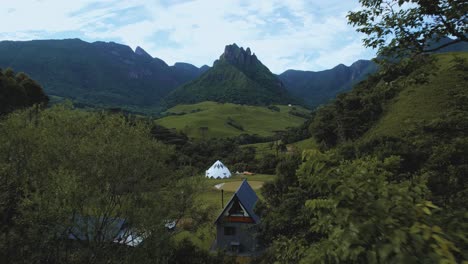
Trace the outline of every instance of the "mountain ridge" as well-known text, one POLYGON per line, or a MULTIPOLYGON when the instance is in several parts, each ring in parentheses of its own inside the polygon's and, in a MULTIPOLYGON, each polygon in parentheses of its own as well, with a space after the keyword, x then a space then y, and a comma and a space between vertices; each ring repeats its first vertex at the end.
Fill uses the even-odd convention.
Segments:
POLYGON ((83 103, 100 107, 115 107, 132 109, 139 108, 155 108, 154 112, 160 112, 157 108, 161 99, 173 89, 197 77, 206 69, 193 71, 180 69, 176 66, 170 66, 160 58, 154 58, 140 47, 132 50, 129 46, 112 42, 105 42, 99 41, 90 43, 77 39, 59 40, 5 41, 0 41, 0 67, 5 68, 11 67, 16 71, 26 73, 41 84, 47 94, 57 97, 70 99, 78 103, 83 103))
POLYGON ((320 71, 310 71, 288 70, 278 75, 289 91, 296 97, 303 98, 307 106, 314 108, 321 104, 325 103, 334 98, 339 93, 349 90, 356 83, 364 79, 370 74, 377 70, 377 65, 373 62, 369 60, 359 60, 348 66, 340 64, 331 69, 320 71))
POLYGON ((198 78, 174 90, 164 99, 167 106, 171 107, 178 104, 196 103, 206 101, 212 101, 224 103, 231 103, 253 105, 286 104, 293 103, 299 101, 292 97, 282 83, 257 57, 249 48, 245 49, 234 43, 225 47, 224 51, 217 60, 213 63, 213 67, 204 73, 198 78))

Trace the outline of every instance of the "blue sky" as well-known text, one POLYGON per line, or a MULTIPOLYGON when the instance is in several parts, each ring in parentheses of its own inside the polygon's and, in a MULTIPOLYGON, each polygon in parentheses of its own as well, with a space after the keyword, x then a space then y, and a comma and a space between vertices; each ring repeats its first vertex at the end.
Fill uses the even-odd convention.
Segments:
POLYGON ((235 43, 244 47, 250 47, 257 55, 261 61, 275 73, 280 73, 288 69, 308 70, 317 71, 331 68, 341 63, 348 65, 359 59, 369 59, 376 55, 374 51, 363 47, 361 40, 363 36, 355 31, 347 22, 346 17, 347 11, 359 8, 358 0, 173 0, 105 0, 101 1, 91 0, 23 0, 7 1, 1 0, 0 17, 0 40, 18 40, 80 38, 86 41, 112 41, 129 45, 133 48, 140 46, 153 56, 162 59, 171 65, 177 62, 188 62, 197 66, 210 65, 223 51, 225 45, 235 43))

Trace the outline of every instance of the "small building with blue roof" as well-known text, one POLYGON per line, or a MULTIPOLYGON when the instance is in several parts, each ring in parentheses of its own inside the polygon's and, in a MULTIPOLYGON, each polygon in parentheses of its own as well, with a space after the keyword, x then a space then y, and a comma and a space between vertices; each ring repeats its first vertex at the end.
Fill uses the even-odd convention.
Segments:
POLYGON ((216 240, 214 244, 214 249, 225 250, 231 254, 242 255, 257 255, 259 248, 257 236, 260 219, 254 212, 255 205, 258 200, 256 193, 248 183, 246 179, 244 179, 240 186, 226 205, 215 221, 216 227, 216 240))

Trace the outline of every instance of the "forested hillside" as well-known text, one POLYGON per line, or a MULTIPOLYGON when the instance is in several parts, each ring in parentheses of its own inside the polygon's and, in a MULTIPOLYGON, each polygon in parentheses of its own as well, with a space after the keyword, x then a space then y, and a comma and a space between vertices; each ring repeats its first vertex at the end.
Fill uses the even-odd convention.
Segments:
POLYGON ((302 162, 285 160, 277 167, 278 181, 265 186, 263 195, 268 199, 264 205, 263 240, 272 246, 265 262, 278 261, 284 263, 358 262, 407 263, 417 261, 428 263, 438 260, 452 262, 468 259, 468 244, 465 237, 468 232, 466 209, 468 201, 467 159, 468 155, 468 110, 466 106, 468 73, 468 53, 451 53, 434 56, 423 56, 394 65, 379 72, 355 87, 351 92, 340 95, 334 102, 318 109, 309 129, 321 148, 304 152, 302 162))
POLYGON ((25 72, 42 85, 46 93, 56 101, 63 98, 70 99, 77 103, 90 106, 121 108, 132 111, 154 113, 158 111, 161 98, 165 96, 174 88, 197 77, 206 70, 206 67, 199 69, 193 65, 183 64, 177 64, 171 67, 160 59, 152 57, 141 48, 137 48, 135 52, 128 46, 110 42, 98 42, 90 43, 77 39, 59 40, 9 41, 0 41, 0 67, 11 67, 18 71, 25 72))

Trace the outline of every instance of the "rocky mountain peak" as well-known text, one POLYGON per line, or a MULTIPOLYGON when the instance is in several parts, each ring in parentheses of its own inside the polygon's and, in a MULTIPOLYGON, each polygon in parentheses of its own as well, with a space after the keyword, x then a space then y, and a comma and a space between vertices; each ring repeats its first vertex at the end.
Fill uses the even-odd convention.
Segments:
POLYGON ((248 66, 253 65, 258 63, 258 60, 255 54, 251 52, 250 48, 244 49, 243 47, 239 47, 238 45, 234 43, 234 44, 226 46, 224 52, 220 57, 220 61, 226 61, 232 64, 239 66, 248 66))
POLYGON ((142 48, 139 46, 137 46, 135 50, 135 54, 148 58, 152 58, 153 57, 142 48))

